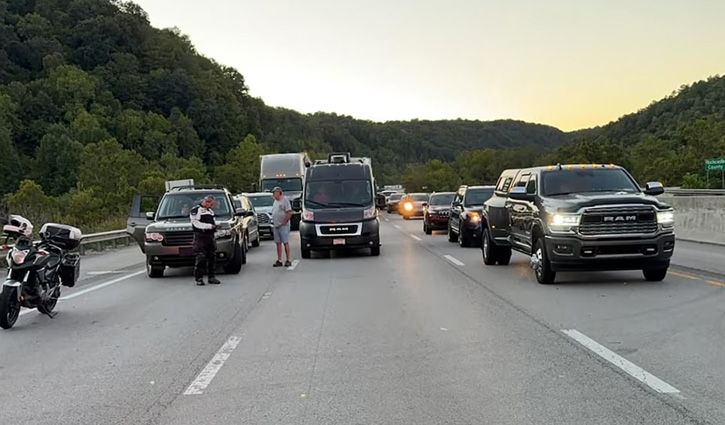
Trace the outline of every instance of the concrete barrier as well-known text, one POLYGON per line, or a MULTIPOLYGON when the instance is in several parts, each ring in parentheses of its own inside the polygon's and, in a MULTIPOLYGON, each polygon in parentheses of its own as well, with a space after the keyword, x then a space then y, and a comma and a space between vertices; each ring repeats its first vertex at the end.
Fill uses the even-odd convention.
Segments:
POLYGON ((665 193, 658 198, 672 206, 675 210, 675 218, 676 234, 679 239, 700 242, 720 244, 725 245, 725 196, 677 196, 665 193))

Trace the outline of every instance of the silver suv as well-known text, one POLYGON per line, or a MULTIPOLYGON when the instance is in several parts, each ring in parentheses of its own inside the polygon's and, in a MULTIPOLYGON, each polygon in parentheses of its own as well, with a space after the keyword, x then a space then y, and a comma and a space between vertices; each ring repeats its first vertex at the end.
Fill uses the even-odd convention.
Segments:
POLYGON ((246 254, 249 241, 244 230, 244 218, 254 214, 253 210, 235 209, 232 195, 222 186, 195 185, 175 188, 164 194, 159 202, 159 196, 135 195, 127 225, 127 231, 136 241, 146 255, 147 275, 153 278, 162 277, 166 268, 189 267, 194 265, 195 255, 192 245, 193 235, 189 212, 192 207, 200 203, 205 196, 213 195, 218 203, 214 209, 216 222, 222 228, 216 232, 217 250, 217 264, 223 267, 225 273, 236 274, 241 271, 242 265, 246 263, 246 254))

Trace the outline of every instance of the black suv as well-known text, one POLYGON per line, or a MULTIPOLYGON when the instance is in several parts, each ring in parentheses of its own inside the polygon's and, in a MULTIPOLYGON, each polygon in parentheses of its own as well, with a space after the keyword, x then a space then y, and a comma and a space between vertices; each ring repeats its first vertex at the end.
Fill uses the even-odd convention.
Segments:
POLYGON ((561 165, 504 171, 499 179, 494 196, 485 203, 483 214, 482 254, 484 263, 488 265, 509 263, 512 248, 530 257, 530 265, 534 270, 539 284, 552 284, 558 271, 642 270, 645 278, 651 281, 662 281, 666 275, 675 244, 674 225, 674 214, 671 207, 654 197, 665 192, 661 183, 648 183, 643 191, 626 169, 613 165, 595 165, 561 165))
POLYGON ((448 223, 448 238, 450 242, 454 242, 458 241, 462 247, 467 247, 480 242, 481 232, 481 215, 484 202, 492 196, 494 192, 494 186, 461 186, 457 192, 450 209, 450 217, 448 223))

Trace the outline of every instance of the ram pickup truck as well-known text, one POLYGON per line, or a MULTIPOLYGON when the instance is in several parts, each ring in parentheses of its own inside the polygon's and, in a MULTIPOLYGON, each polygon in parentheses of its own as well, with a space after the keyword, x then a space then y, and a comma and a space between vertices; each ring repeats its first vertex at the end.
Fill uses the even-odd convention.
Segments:
POLYGON ((482 254, 485 265, 508 265, 513 249, 530 257, 530 264, 540 285, 554 283, 557 271, 575 271, 641 270, 648 281, 660 281, 665 278, 675 246, 674 215, 672 208, 655 197, 665 192, 661 183, 649 182, 643 190, 625 169, 617 165, 561 165, 504 171, 499 178, 494 195, 484 203, 482 222, 482 254))

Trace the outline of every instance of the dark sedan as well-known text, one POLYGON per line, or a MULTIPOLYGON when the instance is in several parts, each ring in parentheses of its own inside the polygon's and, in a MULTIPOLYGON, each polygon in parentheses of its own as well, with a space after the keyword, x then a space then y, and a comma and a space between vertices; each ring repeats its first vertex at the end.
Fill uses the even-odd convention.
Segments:
POLYGON ((439 230, 447 230, 450 213, 451 205, 456 194, 455 192, 438 192, 431 195, 427 205, 424 209, 424 214, 423 231, 429 235, 434 231, 439 230))

